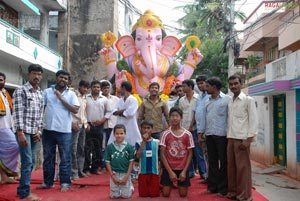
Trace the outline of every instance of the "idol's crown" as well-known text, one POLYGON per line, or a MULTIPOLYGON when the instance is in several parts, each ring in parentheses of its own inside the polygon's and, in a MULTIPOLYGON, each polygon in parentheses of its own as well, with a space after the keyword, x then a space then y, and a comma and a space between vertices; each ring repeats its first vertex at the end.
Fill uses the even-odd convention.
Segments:
POLYGON ((142 27, 146 29, 149 28, 154 28, 158 27, 164 30, 164 26, 161 21, 159 17, 154 14, 155 13, 150 10, 146 10, 144 14, 139 18, 134 26, 133 25, 132 31, 135 31, 138 27, 142 27))

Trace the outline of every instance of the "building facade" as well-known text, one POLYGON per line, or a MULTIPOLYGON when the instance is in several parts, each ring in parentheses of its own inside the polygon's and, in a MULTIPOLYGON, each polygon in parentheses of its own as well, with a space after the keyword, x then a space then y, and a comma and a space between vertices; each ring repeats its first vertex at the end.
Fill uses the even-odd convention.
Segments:
POLYGON ((29 1, 7 0, 0 0, 0 57, 1 61, 0 66, 0 71, 6 74, 7 78, 6 82, 6 86, 10 91, 26 82, 27 68, 32 63, 40 64, 44 69, 44 78, 42 82, 42 88, 46 88, 49 83, 55 78, 55 72, 62 68, 63 60, 62 56, 56 50, 49 48, 49 11, 63 11, 67 8, 67 4, 66 0, 59 0, 55 1, 51 0, 29 1), (35 38, 29 34, 24 32, 25 22, 25 18, 29 15, 40 16, 40 31, 39 39, 35 38))
MULTIPOLYGON (((257 73, 248 78, 245 91, 255 98, 259 116, 259 130, 257 138, 255 142, 252 146, 251 155, 252 159, 266 165, 277 165, 285 168, 286 173, 296 179, 300 179, 300 31, 300 4, 293 1, 290 5, 284 4, 280 7, 275 7, 272 12, 265 13, 251 26, 246 29, 243 44, 242 51, 263 52, 263 58, 261 62, 252 68, 257 73)), ((265 3, 263 0, 261 6, 265 3)))

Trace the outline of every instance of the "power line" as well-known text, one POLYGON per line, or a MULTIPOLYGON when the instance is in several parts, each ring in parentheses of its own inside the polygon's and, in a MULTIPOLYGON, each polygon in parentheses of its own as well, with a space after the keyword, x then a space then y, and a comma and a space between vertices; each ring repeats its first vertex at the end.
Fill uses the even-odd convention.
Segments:
POLYGON ((136 14, 140 16, 142 15, 141 11, 137 8, 128 0, 120 0, 118 1, 124 5, 124 6, 136 14))
MULTIPOLYGON (((267 17, 268 17, 274 14, 279 9, 275 9, 275 10, 267 15, 263 16, 262 18, 258 20, 254 23, 248 27, 243 30, 243 34, 247 29, 251 29, 249 30, 248 35, 247 33, 245 37, 244 35, 244 39, 246 37, 245 41, 247 41, 247 40, 251 34, 254 35, 253 31, 254 32, 259 29, 263 27, 266 24, 272 21, 277 18, 278 18, 278 15, 276 15, 271 18, 266 22, 261 24, 261 25, 257 27, 253 30, 250 30, 253 28, 254 28, 257 23, 261 21, 267 17)), ((271 32, 267 33, 266 35, 270 34, 277 30, 281 25, 278 25, 278 26, 274 28, 271 32)), ((242 45, 244 46, 246 44, 252 43, 256 41, 250 41, 252 42, 248 42, 244 44, 242 45)))
MULTIPOLYGON (((248 0, 245 0, 244 3, 241 4, 239 8, 238 8, 236 12, 239 12, 242 7, 244 6, 247 1, 248 0)), ((235 5, 237 5, 236 3, 235 5)))
MULTIPOLYGON (((237 37, 239 34, 244 33, 247 29, 251 29, 254 28, 255 25, 261 21, 277 12, 280 8, 276 8, 278 9, 275 9, 271 12, 265 15, 256 21, 239 33, 235 33, 234 35, 229 38, 231 39, 237 37)), ((264 25, 265 24, 270 22, 279 16, 277 16, 277 15, 273 17, 267 22, 266 22, 263 24, 250 32, 250 30, 249 33, 245 36, 244 37, 244 38, 247 37, 246 41, 250 35, 251 34, 252 34, 251 32, 253 32, 263 27, 264 25)))

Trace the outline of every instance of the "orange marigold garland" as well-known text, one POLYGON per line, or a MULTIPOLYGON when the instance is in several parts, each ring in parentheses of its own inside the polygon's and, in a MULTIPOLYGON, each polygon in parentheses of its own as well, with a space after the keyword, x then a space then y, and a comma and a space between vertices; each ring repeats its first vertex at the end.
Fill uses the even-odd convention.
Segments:
POLYGON ((167 77, 164 88, 162 92, 162 94, 169 95, 171 91, 171 89, 175 80, 176 80, 176 77, 173 75, 171 75, 167 77))
POLYGON ((169 75, 166 80, 165 85, 162 91, 162 95, 161 93, 160 98, 166 102, 167 102, 169 98, 168 95, 170 94, 171 90, 172 87, 174 82, 176 79, 175 75, 171 74, 173 75, 169 75))

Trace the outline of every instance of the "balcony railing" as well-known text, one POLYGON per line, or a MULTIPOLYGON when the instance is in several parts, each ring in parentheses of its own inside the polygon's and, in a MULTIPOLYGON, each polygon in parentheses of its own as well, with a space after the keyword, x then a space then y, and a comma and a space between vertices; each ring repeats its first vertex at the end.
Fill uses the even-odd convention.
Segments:
POLYGON ((269 82, 275 80, 291 80, 300 77, 299 67, 300 61, 300 48, 299 50, 289 54, 274 61, 266 65, 266 82, 269 82))
POLYGON ((61 55, 57 52, 51 49, 39 41, 33 38, 27 34, 14 27, 5 21, 0 18, 0 42, 1 44, 0 49, 0 53, 3 52, 19 59, 26 61, 30 63, 35 63, 39 64, 49 71, 56 72, 57 70, 61 69, 63 60, 61 55))
POLYGON ((248 86, 260 83, 265 82, 266 74, 266 64, 270 63, 272 61, 266 60, 268 61, 262 61, 258 64, 250 69, 248 71, 246 74, 246 82, 248 86))
POLYGON ((272 63, 273 72, 272 74, 272 78, 273 80, 286 76, 287 72, 286 71, 286 57, 282 57, 284 58, 281 58, 272 63))

